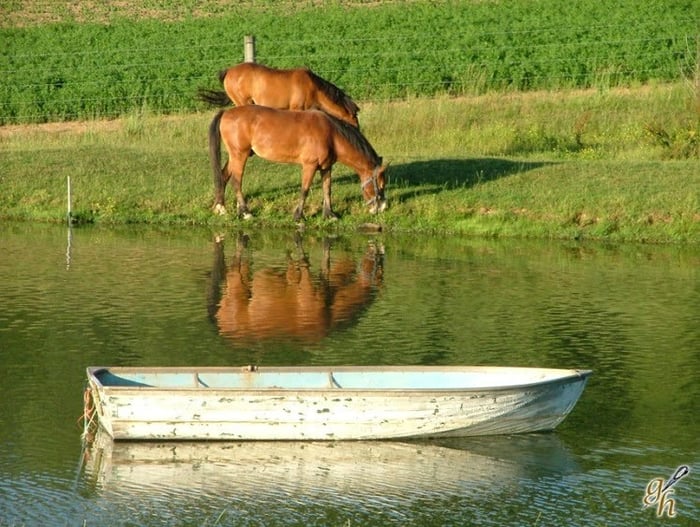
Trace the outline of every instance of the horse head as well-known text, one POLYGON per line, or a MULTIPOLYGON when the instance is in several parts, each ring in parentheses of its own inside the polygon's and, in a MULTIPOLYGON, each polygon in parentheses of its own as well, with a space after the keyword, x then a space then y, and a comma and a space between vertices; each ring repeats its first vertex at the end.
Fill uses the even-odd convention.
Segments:
POLYGON ((388 206, 385 194, 386 178, 385 173, 388 165, 382 165, 380 157, 380 164, 374 168, 370 176, 362 181, 362 189, 365 200, 369 208, 371 214, 375 214, 384 211, 388 206))
POLYGON ((357 115, 357 111, 353 111, 352 109, 348 109, 346 110, 347 112, 345 117, 343 120, 347 121, 350 124, 359 130, 360 128, 359 120, 357 115))

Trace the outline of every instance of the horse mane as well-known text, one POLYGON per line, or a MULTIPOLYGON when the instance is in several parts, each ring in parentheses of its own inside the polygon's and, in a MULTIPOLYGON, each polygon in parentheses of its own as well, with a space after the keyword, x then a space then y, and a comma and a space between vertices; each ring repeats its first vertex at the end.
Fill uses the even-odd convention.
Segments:
POLYGON ((335 85, 317 75, 311 70, 308 68, 305 69, 309 76, 317 87, 335 103, 345 108, 347 112, 354 116, 356 116, 359 111, 359 107, 345 92, 335 85))
POLYGON ((324 112, 324 114, 329 120, 337 132, 345 138, 352 146, 360 151, 363 155, 371 160, 375 167, 381 165, 383 161, 366 138, 358 129, 346 122, 324 112))

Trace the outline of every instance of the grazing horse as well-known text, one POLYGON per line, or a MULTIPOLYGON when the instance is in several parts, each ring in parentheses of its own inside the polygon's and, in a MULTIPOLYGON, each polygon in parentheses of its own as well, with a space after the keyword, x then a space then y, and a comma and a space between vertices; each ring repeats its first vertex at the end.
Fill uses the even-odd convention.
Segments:
POLYGON ((358 129, 321 111, 300 111, 280 110, 254 105, 247 105, 219 111, 212 121, 209 130, 209 149, 212 166, 215 191, 214 212, 225 214, 224 200, 226 184, 230 178, 236 195, 238 215, 246 219, 251 217, 242 189, 243 174, 248 157, 254 153, 264 159, 275 162, 300 164, 302 168, 302 178, 300 199, 294 213, 294 221, 301 221, 304 217, 304 205, 315 173, 320 170, 323 190, 323 214, 325 218, 337 218, 331 207, 331 169, 337 161, 356 171, 360 177, 362 193, 371 212, 376 213, 386 209, 385 188, 385 167, 374 149, 358 129), (228 155, 228 160, 222 170, 221 159, 221 146, 222 140, 228 155))
POLYGON ((262 343, 277 340, 316 344, 334 331, 354 324, 373 301, 383 282, 383 247, 371 241, 362 255, 332 247, 329 239, 324 239, 319 251, 315 249, 313 263, 305 251, 300 236, 295 241, 296 250, 273 260, 262 258, 256 260, 255 253, 247 248, 247 235, 242 235, 237 238, 235 252, 227 266, 222 240, 216 241, 214 248, 214 265, 207 291, 208 314, 221 335, 239 344, 262 343))
POLYGON ((308 68, 281 70, 254 63, 243 63, 221 71, 219 77, 225 91, 199 89, 199 98, 215 106, 225 106, 233 102, 237 106, 252 104, 280 109, 301 110, 316 109, 321 110, 356 127, 360 127, 357 117, 360 107, 338 87, 315 74, 308 68))

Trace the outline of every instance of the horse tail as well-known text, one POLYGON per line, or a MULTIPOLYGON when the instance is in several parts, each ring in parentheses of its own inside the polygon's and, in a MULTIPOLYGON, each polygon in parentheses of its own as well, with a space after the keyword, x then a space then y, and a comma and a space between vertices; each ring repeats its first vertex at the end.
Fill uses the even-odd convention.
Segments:
MULTIPOLYGON (((212 90, 200 88, 197 93, 198 99, 213 106, 220 107, 228 106, 233 102, 226 92, 222 90, 212 90)), ((227 69, 221 69, 218 74, 219 82, 223 85, 225 79, 229 70, 227 69)))
POLYGON ((219 107, 223 107, 232 104, 231 100, 225 91, 219 90, 212 90, 200 88, 197 93, 198 99, 209 104, 213 106, 219 107))
POLYGON ((212 121, 209 128, 209 149, 210 159, 213 171, 213 178, 215 191, 217 197, 221 195, 223 188, 223 172, 221 164, 221 140, 220 125, 223 114, 227 110, 220 110, 215 116, 212 121))

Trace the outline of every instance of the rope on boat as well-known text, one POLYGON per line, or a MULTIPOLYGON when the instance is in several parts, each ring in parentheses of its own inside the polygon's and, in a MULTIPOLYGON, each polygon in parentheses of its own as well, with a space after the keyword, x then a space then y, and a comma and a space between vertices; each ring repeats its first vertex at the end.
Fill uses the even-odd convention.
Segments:
POLYGON ((78 418, 78 423, 83 422, 83 432, 80 439, 85 442, 91 441, 93 435, 92 433, 95 429, 97 425, 97 415, 94 398, 88 385, 86 385, 84 392, 84 405, 83 414, 78 418))

